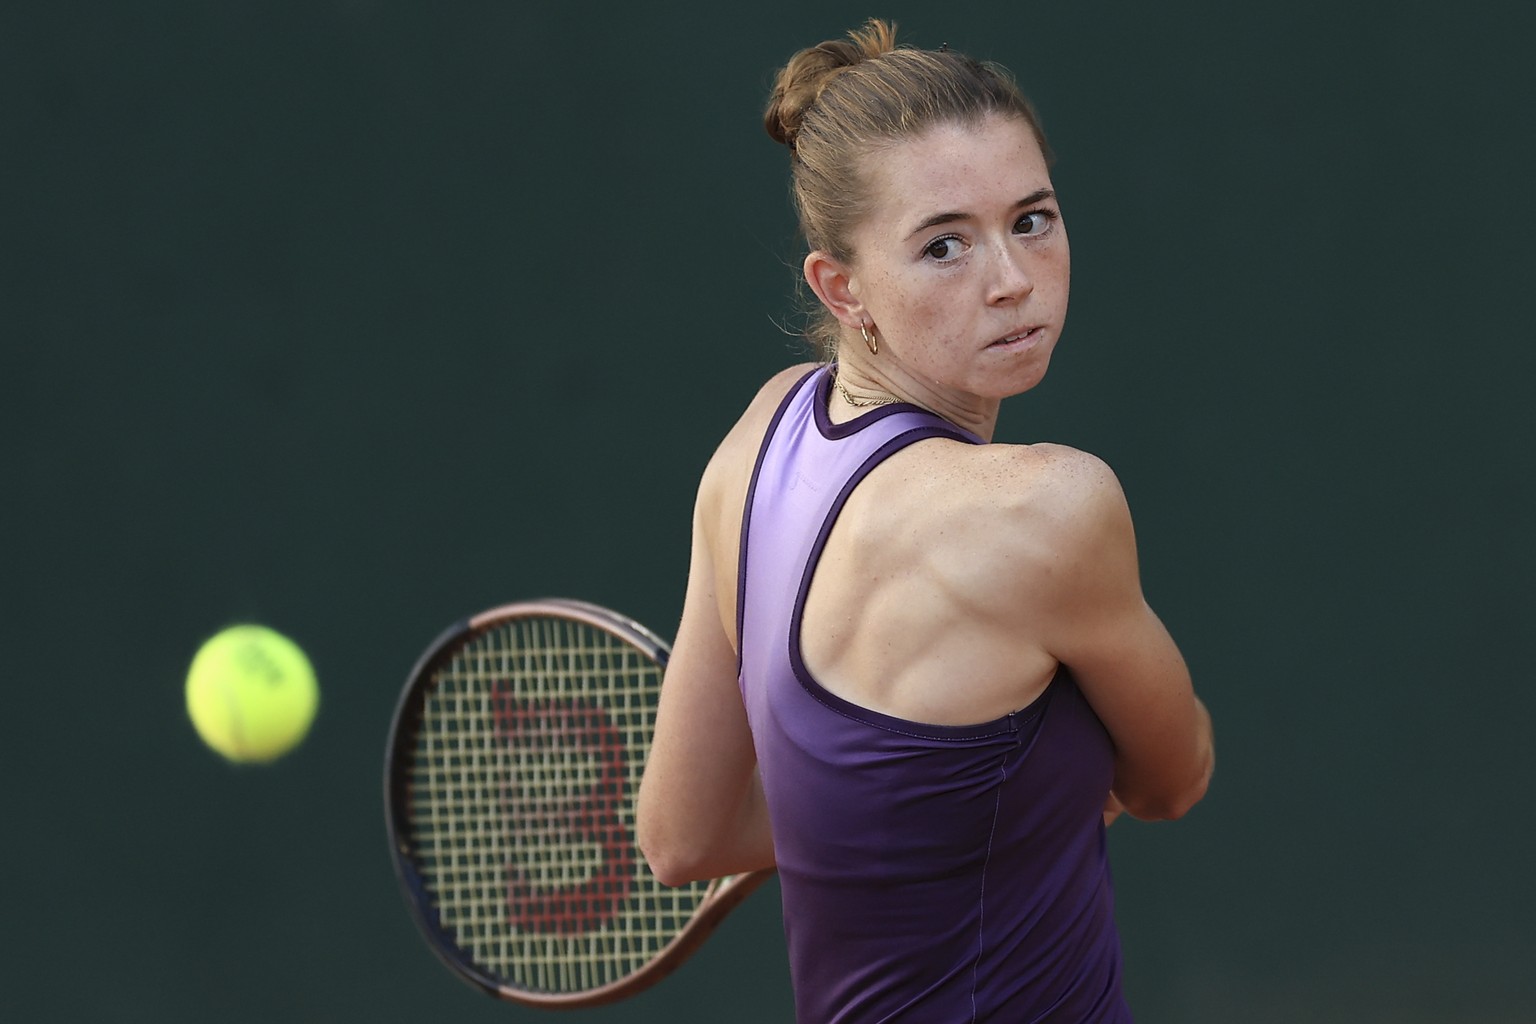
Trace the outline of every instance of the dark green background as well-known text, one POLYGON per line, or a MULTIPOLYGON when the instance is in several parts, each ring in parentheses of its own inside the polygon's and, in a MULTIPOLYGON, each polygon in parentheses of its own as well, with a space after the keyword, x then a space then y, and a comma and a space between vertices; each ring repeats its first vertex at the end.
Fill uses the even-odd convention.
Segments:
MULTIPOLYGON (((0 365, 4 519, 6 1018, 169 1022, 534 1020, 457 982, 428 952, 397 897, 383 834, 378 772, 392 703, 417 652, 447 624, 488 604, 555 593, 611 604, 669 635, 681 608, 692 484, 718 437, 763 377, 798 356, 786 160, 757 122, 771 73, 791 52, 881 13, 920 45, 948 44, 1012 66, 1044 114, 1076 258, 1073 314, 1050 378, 1005 409, 1001 441, 1055 440, 1099 453, 1120 471, 1137 518, 1148 593, 1180 641, 1218 724, 1219 772, 1209 799, 1181 824, 1120 824, 1111 833, 1132 1002, 1144 1022, 1527 1022, 1536 1018, 1531 819, 1532 419, 1532 15, 1527 4, 810 3, 629 6, 231 1, 8 5, 0 13, 0 365), (182 712, 181 677, 202 638, 238 620, 265 621, 306 645, 323 679, 324 708, 306 745, 275 767, 237 769, 202 748, 182 712)), ((779 1022, 791 1017, 774 889, 757 894, 678 975, 636 1001, 573 1019, 779 1022)))

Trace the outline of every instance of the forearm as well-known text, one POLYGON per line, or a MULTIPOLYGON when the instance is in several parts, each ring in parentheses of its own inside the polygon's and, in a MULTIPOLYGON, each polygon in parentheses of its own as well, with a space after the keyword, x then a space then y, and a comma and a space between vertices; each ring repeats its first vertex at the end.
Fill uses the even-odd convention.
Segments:
POLYGON ((1214 745, 1212 721, 1208 710, 1198 698, 1192 698, 1194 707, 1194 726, 1191 752, 1187 761, 1189 768, 1181 777, 1171 782, 1165 778, 1160 778, 1155 786, 1148 786, 1133 768, 1122 760, 1117 765, 1114 796, 1125 812, 1141 820, 1173 820, 1181 817, 1205 796, 1214 770, 1214 745))
POLYGON ((733 798, 723 796, 712 800, 692 788, 683 792, 659 779, 652 785, 642 785, 637 828, 641 849, 655 876, 665 884, 676 885, 773 866, 774 858, 767 809, 758 775, 754 769, 733 798), (662 793, 663 788, 676 795, 670 798, 662 793))

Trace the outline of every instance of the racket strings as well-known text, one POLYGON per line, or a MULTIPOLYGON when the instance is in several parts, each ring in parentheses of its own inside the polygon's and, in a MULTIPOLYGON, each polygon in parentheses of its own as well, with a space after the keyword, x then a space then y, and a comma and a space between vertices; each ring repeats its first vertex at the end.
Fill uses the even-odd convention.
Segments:
POLYGON ((607 985, 640 969, 684 928, 706 895, 706 883, 672 889, 654 881, 634 841, 634 805, 653 727, 662 669, 653 657, 619 637, 579 621, 534 616, 500 624, 474 637, 438 670, 419 728, 408 813, 420 867, 444 925, 481 970, 521 989, 552 993, 577 992, 607 985))

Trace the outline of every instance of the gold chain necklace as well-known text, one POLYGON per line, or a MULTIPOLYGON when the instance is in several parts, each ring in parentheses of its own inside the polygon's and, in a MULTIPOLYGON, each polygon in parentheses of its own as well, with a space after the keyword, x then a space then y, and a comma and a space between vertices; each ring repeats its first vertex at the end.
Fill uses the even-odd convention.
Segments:
POLYGON ((851 406, 860 408, 880 406, 897 403, 899 399, 892 397, 874 399, 868 398, 857 398, 849 392, 842 382, 839 376, 834 376, 834 386, 846 402, 851 406))

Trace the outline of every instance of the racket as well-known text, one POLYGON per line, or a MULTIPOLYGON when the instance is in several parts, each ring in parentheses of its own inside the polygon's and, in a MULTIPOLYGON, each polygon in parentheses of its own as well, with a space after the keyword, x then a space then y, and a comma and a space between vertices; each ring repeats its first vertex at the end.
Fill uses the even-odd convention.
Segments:
POLYGON ((440 959, 463 979, 494 997, 541 1008, 574 1008, 613 1002, 647 989, 681 964, 725 916, 774 872, 766 870, 673 888, 654 879, 635 842, 635 798, 648 752, 668 647, 660 638, 628 618, 587 602, 547 599, 494 607, 447 629, 420 655, 394 712, 385 763, 385 813, 396 873, 412 915, 440 959))

